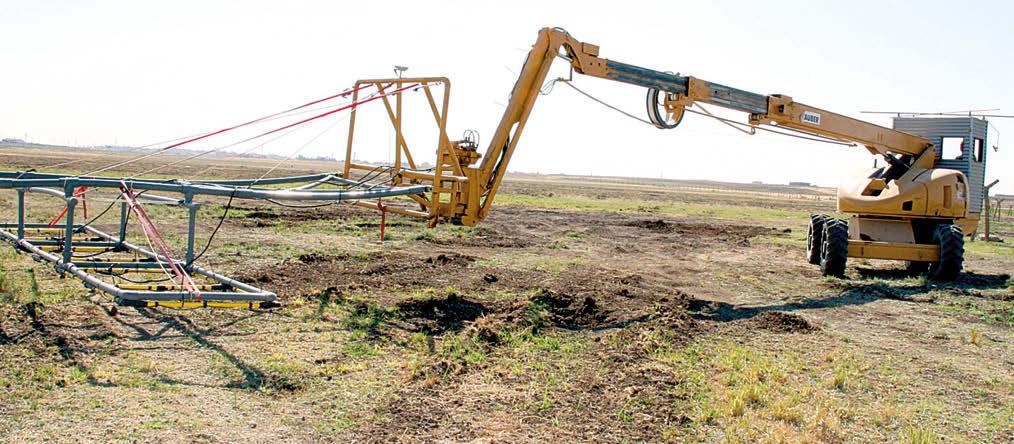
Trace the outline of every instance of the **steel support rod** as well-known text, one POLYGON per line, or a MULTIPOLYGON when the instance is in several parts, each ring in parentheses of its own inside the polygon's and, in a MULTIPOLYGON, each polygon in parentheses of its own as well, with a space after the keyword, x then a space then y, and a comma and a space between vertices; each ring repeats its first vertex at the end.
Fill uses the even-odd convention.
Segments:
POLYGON ((22 188, 17 190, 18 200, 18 209, 17 232, 17 236, 19 240, 24 238, 25 218, 25 192, 22 188))
POLYGON ((128 206, 126 202, 121 202, 120 207, 120 217, 117 246, 122 246, 126 239, 127 226, 129 214, 128 210, 128 206))
POLYGON ((72 262, 74 227, 74 215, 77 202, 77 198, 73 197, 73 187, 68 187, 68 196, 66 200, 67 204, 65 238, 63 248, 63 261, 66 265, 72 262))
POLYGON ((194 259, 194 252, 197 212, 201 205, 193 202, 193 193, 186 193, 184 200, 184 205, 188 211, 188 233, 186 251, 184 259, 185 264, 189 265, 193 263, 194 259))

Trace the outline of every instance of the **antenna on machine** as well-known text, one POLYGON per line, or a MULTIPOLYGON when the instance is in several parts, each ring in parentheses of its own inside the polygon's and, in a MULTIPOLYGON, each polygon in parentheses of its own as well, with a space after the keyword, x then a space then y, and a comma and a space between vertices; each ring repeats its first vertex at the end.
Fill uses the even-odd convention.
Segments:
POLYGON ((983 114, 987 112, 999 111, 999 108, 993 108, 989 109, 978 109, 938 112, 914 112, 892 111, 859 111, 865 114, 891 114, 898 117, 907 116, 915 117, 918 116, 946 116, 992 118, 1014 118, 1014 115, 983 114))
POLYGON ((394 71, 398 78, 401 79, 404 72, 410 69, 406 66, 396 65, 394 67, 394 71))

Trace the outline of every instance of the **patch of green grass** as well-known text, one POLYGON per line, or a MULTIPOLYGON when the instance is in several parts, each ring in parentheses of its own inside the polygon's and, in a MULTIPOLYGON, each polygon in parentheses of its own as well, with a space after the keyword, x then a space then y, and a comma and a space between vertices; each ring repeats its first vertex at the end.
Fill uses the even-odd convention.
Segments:
POLYGON ((346 343, 343 347, 343 352, 350 357, 361 357, 374 356, 378 354, 377 347, 367 342, 361 341, 353 341, 346 343))
POLYGON ((348 430, 356 426, 358 422, 353 419, 346 412, 337 412, 333 417, 314 422, 314 429, 323 436, 332 436, 344 431, 348 430))
POLYGON ((160 375, 158 363, 151 358, 135 353, 128 353, 122 357, 126 360, 117 365, 111 379, 116 383, 125 387, 136 388, 142 388, 155 391, 178 391, 180 388, 172 382, 160 375))
POLYGON ((420 241, 435 241, 439 239, 439 236, 432 230, 427 229, 418 232, 411 236, 410 237, 411 240, 420 241))
POLYGON ((314 371, 310 363, 299 359, 292 359, 284 353, 279 352, 271 355, 261 361, 259 367, 263 374, 263 381, 261 381, 261 388, 268 391, 293 391, 308 387, 311 382, 314 371))
POLYGON ((802 249, 806 249, 806 234, 795 228, 791 233, 776 236, 766 235, 757 236, 757 237, 753 239, 760 243, 765 243, 777 245, 784 245, 792 247, 796 247, 802 249))
POLYGON ((585 237, 584 233, 576 231, 571 231, 569 230, 564 232, 564 237, 568 238, 577 239, 581 239, 585 237))
MULTIPOLYGON (((338 326, 343 329, 352 332, 354 339, 370 336, 375 336, 379 333, 379 329, 385 322, 396 314, 393 310, 380 306, 373 302, 356 296, 344 297, 332 289, 327 289, 316 295, 316 310, 310 311, 305 309, 306 301, 301 299, 294 305, 303 310, 301 314, 304 320, 337 321, 338 326)), ((418 297, 432 297, 429 293, 419 292, 418 297)))
POLYGON ((959 294, 943 291, 933 293, 937 298, 938 303, 934 307, 945 312, 962 315, 973 316, 988 324, 1014 326, 1014 300, 1002 293, 1010 291, 1006 289, 998 289, 994 290, 979 290, 973 294, 959 294))
POLYGON ((17 401, 37 400, 42 398, 46 392, 87 382, 87 375, 80 366, 63 364, 55 347, 50 347, 37 351, 26 345, 17 344, 0 346, 0 403, 9 405, 17 401))
POLYGON ((1007 242, 986 242, 982 241, 968 242, 966 240, 965 245, 966 258, 970 255, 975 255, 983 257, 997 256, 1006 257, 1014 257, 1014 244, 1007 242))
POLYGON ((9 302, 13 300, 7 275, 6 263, 8 254, 5 252, 0 255, 0 302, 9 302))
POLYGON ((39 309, 49 305, 58 304, 83 293, 83 288, 76 279, 60 279, 57 274, 45 265, 39 265, 29 259, 29 256, 16 254, 6 245, 0 247, 0 303, 17 305, 38 304, 39 309))
POLYGON ((155 418, 140 422, 139 428, 143 430, 152 431, 156 431, 174 429, 178 429, 178 424, 174 421, 169 420, 160 418, 155 418))
POLYGON ((923 427, 916 427, 910 426, 899 432, 898 441, 902 444, 934 444, 941 441, 941 437, 931 429, 923 427))
POLYGON ((717 429, 722 430, 726 440, 734 442, 749 442, 761 440, 763 436, 777 436, 789 441, 835 442, 848 435, 843 429, 857 414, 853 403, 843 404, 839 401, 842 390, 862 389, 865 372, 869 372, 864 362, 849 351, 835 351, 822 357, 784 350, 780 352, 733 342, 698 342, 683 347, 665 339, 666 335, 655 333, 649 349, 653 358, 671 368, 682 380, 674 389, 679 395, 677 409, 688 412, 689 423, 663 430, 663 436, 676 441, 706 440, 717 429), (826 377, 832 382, 824 383, 826 377))
POLYGON ((547 248, 552 249, 566 249, 570 248, 565 243, 558 240, 555 240, 546 245, 547 248))
POLYGON ((341 320, 340 324, 342 327, 351 331, 365 335, 375 335, 384 321, 392 315, 392 311, 367 302, 348 304, 347 315, 341 320))
POLYGON ((977 346, 982 346, 982 335, 979 329, 973 326, 970 330, 967 339, 968 343, 977 346))
POLYGON ((478 339, 470 335, 459 333, 444 335, 436 351, 438 356, 452 362, 460 363, 466 366, 478 365, 484 362, 487 358, 486 346, 478 341, 478 339))
POLYGON ((545 208, 550 208, 626 212, 641 212, 650 207, 652 213, 660 213, 677 216, 693 216, 755 222, 759 221, 780 222, 796 220, 804 220, 810 213, 800 210, 774 209, 735 205, 660 202, 637 199, 597 198, 589 196, 569 195, 537 196, 521 194, 502 194, 497 197, 499 204, 511 204, 545 208))

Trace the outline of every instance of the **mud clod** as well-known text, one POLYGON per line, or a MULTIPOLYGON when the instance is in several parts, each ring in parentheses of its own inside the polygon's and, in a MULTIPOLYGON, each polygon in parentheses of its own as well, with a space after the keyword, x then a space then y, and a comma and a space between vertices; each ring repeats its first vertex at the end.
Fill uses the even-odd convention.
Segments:
POLYGON ((310 264, 324 262, 329 262, 333 260, 333 257, 324 255, 319 253, 311 253, 298 256, 299 261, 305 264, 310 264))
POLYGON ((446 254, 440 254, 436 256, 428 257, 425 261, 426 263, 441 266, 452 265, 464 267, 475 261, 475 258, 470 256, 456 253, 448 253, 446 254))
POLYGON ((475 339, 477 342, 493 346, 499 345, 502 332, 510 328, 503 316, 481 316, 465 330, 465 334, 475 339))
POLYGON ((770 331, 782 333, 810 333, 820 329, 798 314, 775 311, 768 311, 758 315, 753 318, 753 322, 760 328, 770 331))

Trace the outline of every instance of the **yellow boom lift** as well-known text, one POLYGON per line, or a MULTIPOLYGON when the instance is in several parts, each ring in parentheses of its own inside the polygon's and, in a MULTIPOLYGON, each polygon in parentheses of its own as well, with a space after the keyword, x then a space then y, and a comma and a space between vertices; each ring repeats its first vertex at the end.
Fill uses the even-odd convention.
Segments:
MULTIPOLYGON (((842 276, 848 256, 906 261, 911 272, 928 272, 933 279, 952 280, 961 272, 963 257, 963 232, 973 232, 978 225, 985 160, 986 121, 975 117, 945 118, 894 118, 894 130, 800 103, 783 94, 761 95, 693 77, 648 69, 599 57, 599 46, 578 41, 560 28, 543 28, 528 55, 504 113, 482 156, 478 151, 478 139, 467 132, 464 140, 449 140, 446 129, 450 81, 443 77, 427 77, 361 80, 356 84, 398 88, 417 83, 424 92, 439 132, 435 169, 417 169, 402 130, 402 93, 382 99, 395 132, 395 162, 384 171, 395 185, 431 184, 431 193, 410 196, 419 209, 389 206, 386 211, 428 219, 431 227, 443 219, 472 227, 487 216, 554 59, 567 59, 573 72, 647 88, 647 111, 651 122, 660 129, 676 128, 689 106, 700 102, 746 113, 751 126, 768 125, 832 140, 851 142, 884 159, 886 164, 838 188, 837 211, 852 214, 850 221, 817 214, 811 217, 807 239, 807 258, 826 275, 842 276), (943 139, 961 137, 961 156, 955 159, 941 159, 943 139), (434 95, 435 85, 443 85, 442 97, 434 95)), ((356 114, 352 111, 343 177, 348 178, 377 173, 378 167, 357 163, 352 158, 356 114)), ((376 209, 377 205, 357 201, 358 205, 376 209)))

